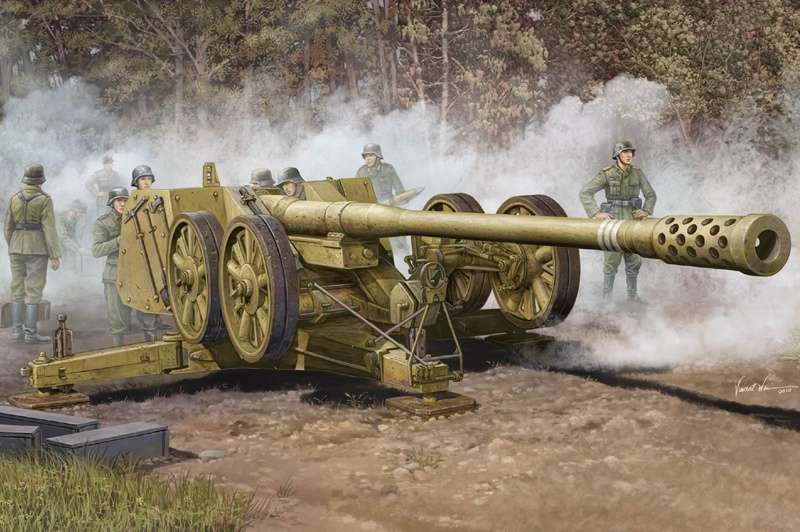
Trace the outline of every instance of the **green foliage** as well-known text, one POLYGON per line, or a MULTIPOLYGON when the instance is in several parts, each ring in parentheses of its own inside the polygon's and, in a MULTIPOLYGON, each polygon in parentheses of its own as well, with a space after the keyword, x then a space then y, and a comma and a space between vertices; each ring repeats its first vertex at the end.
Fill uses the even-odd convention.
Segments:
POLYGON ((255 521, 270 515, 268 504, 257 502, 250 496, 220 491, 210 478, 164 477, 139 472, 130 465, 110 466, 78 459, 53 457, 35 458, 2 457, 0 463, 0 529, 19 531, 81 530, 85 531, 138 530, 183 530, 202 531, 243 530, 255 521))
POLYGON ((529 2, 522 0, 386 0, 375 4, 361 0, 181 0, 166 3, 144 0, 6 0, 0 4, 0 102, 43 84, 53 84, 76 74, 100 86, 104 105, 137 122, 171 118, 178 127, 185 117, 206 120, 229 96, 245 95, 251 108, 258 108, 275 122, 306 116, 310 124, 324 119, 325 98, 339 92, 372 100, 378 113, 419 104, 429 105, 467 138, 504 145, 519 135, 533 117, 567 94, 590 100, 599 85, 621 74, 646 78, 667 85, 672 99, 669 119, 679 122, 688 141, 740 106, 771 115, 786 113, 785 91, 793 82, 800 50, 800 13, 791 0, 694 1, 686 0, 590 0, 529 2))

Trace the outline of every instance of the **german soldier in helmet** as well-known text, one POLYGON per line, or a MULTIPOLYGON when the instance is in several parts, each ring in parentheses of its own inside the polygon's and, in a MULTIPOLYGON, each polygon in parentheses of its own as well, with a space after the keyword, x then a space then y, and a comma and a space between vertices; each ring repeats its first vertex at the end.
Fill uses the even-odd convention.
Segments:
MULTIPOLYGON (((160 317, 158 314, 144 312, 137 310, 130 310, 141 325, 144 332, 145 340, 151 341, 157 338, 157 331, 161 324, 160 317)), ((151 188, 156 179, 150 166, 142 164, 136 167, 132 170, 131 179, 131 186, 139 190, 147 190, 151 188)))
POLYGON ((287 167, 280 172, 276 186, 281 188, 286 195, 299 198, 300 199, 305 199, 304 183, 305 181, 296 167, 287 167))
MULTIPOLYGON (((626 140, 615 143, 612 153, 614 164, 603 169, 588 183, 581 189, 579 197, 588 216, 598 219, 643 219, 652 214, 656 203, 657 196, 642 170, 632 165, 636 150, 632 143, 626 140), (594 198, 595 194, 601 190, 605 193, 606 201, 598 206, 594 198), (644 204, 640 196, 640 192, 644 197, 644 204)), ((603 297, 610 297, 618 267, 624 257, 628 299, 638 300, 637 287, 637 279, 641 264, 641 257, 632 253, 604 252, 604 268, 603 297)))
POLYGON ((93 173, 87 181, 86 186, 87 190, 96 198, 95 204, 96 212, 100 212, 106 201, 106 195, 112 187, 124 186, 124 182, 122 178, 113 168, 113 156, 106 154, 102 160, 103 168, 93 173))
POLYGON ((51 197, 42 190, 41 186, 46 180, 42 164, 32 164, 26 168, 22 179, 23 187, 11 197, 5 216, 4 235, 7 243, 11 267, 12 323, 15 340, 27 343, 36 343, 47 342, 50 338, 38 335, 38 305, 41 301, 46 281, 48 259, 52 270, 59 270, 61 250, 57 232, 53 203, 51 197))
MULTIPOLYGON (((123 345, 125 335, 129 332, 131 309, 122 302, 117 289, 117 268, 119 252, 119 244, 122 225, 122 217, 129 195, 128 190, 124 187, 114 187, 108 194, 107 204, 110 208, 107 212, 98 218, 94 225, 92 252, 94 257, 106 257, 106 263, 102 278, 110 326, 114 345, 123 345)), ((155 338, 155 331, 143 322, 145 340, 151 340, 155 338)))
POLYGON ((275 183, 273 179, 272 173, 269 169, 265 168, 258 168, 251 171, 250 186, 267 187, 274 187, 275 183))
POLYGON ((151 168, 147 165, 138 165, 132 172, 131 187, 141 190, 150 189, 156 179, 151 168))
POLYGON ((365 163, 357 170, 356 177, 366 177, 371 180, 375 191, 376 197, 379 202, 386 202, 391 199, 394 195, 404 192, 405 189, 394 168, 391 164, 384 162, 380 145, 373 143, 367 143, 362 150, 362 158, 365 163))

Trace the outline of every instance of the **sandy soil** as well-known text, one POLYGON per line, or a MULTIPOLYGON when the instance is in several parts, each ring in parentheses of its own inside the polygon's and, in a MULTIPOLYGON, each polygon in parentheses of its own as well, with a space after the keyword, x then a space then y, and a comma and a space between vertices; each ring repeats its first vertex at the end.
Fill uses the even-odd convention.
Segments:
MULTIPOLYGON (((168 379, 136 389, 106 389, 93 396, 93 403, 67 410, 109 423, 150 420, 168 424, 176 457, 155 470, 162 474, 211 474, 226 486, 251 492, 269 502, 274 515, 255 525, 253 530, 510 530, 800 530, 797 495, 800 484, 800 387, 800 365, 796 356, 773 357, 759 363, 701 367, 605 369, 557 362, 564 352, 581 354, 572 331, 566 327, 545 357, 478 341, 467 342, 469 368, 466 379, 452 388, 477 399, 480 407, 474 412, 424 421, 387 410, 382 401, 396 393, 367 381, 314 373, 228 372, 180 381, 168 379), (193 457, 207 450, 223 451, 224 457, 208 460, 193 457)), ((17 369, 38 350, 12 345, 6 331, 0 331, 0 390, 5 396, 23 387, 17 369)), ((70 318, 81 349, 107 344, 101 319, 90 311, 77 309, 70 318)))

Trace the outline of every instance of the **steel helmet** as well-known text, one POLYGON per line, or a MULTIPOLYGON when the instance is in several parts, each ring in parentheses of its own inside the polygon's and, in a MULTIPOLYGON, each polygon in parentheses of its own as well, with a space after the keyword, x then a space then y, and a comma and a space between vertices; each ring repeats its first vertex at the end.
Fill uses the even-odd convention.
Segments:
POLYGON ((40 185, 46 181, 43 165, 35 163, 26 167, 22 180, 23 184, 34 185, 40 185))
POLYGON ((276 186, 270 169, 264 168, 256 168, 251 173, 250 184, 258 186, 270 186, 268 187, 276 186))
POLYGON ((120 198, 129 198, 129 193, 127 188, 123 187, 114 187, 109 191, 108 196, 107 206, 111 206, 114 200, 120 198))
POLYGON ((628 140, 624 140, 616 143, 613 150, 612 155, 612 159, 616 160, 619 154, 624 151, 632 151, 635 155, 635 148, 632 142, 628 140))
POLYGON ((278 180, 275 185, 280 186, 286 182, 303 183, 304 180, 296 167, 288 167, 283 169, 282 169, 278 176, 278 180))
POLYGON ((139 165, 133 169, 132 173, 132 177, 131 186, 136 187, 138 183, 138 178, 147 176, 151 177, 152 182, 157 181, 151 169, 148 165, 139 165))
POLYGON ((380 145, 375 143, 369 143, 364 146, 362 153, 362 159, 368 154, 372 154, 376 155, 379 159, 383 159, 380 145))

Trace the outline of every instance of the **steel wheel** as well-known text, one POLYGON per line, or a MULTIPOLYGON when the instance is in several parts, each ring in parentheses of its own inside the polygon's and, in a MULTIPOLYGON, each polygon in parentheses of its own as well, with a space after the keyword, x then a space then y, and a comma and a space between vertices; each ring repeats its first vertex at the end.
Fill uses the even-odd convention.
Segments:
POLYGON ((222 318, 218 290, 218 278, 219 248, 222 238, 222 229, 211 213, 205 211, 180 213, 176 218, 172 226, 168 242, 167 263, 167 287, 176 324, 183 338, 194 343, 204 343, 216 341, 225 338, 225 329, 222 318))
MULTIPOLYGON (((501 310, 506 318, 516 326, 527 329, 554 325, 562 321, 570 312, 577 297, 580 278, 580 262, 578 249, 505 243, 510 256, 524 257, 524 261, 510 262, 503 271, 491 275, 492 288, 501 310)), ((532 195, 511 197, 499 207, 498 213, 521 216, 566 216, 565 212, 555 200, 545 195, 532 195)))
POLYGON ((221 254, 219 284, 221 296, 223 318, 231 341, 241 359, 253 364, 264 358, 274 362, 289 350, 296 331, 299 312, 298 286, 295 258, 285 231, 280 223, 270 216, 254 215, 243 215, 232 220, 225 234, 221 254))
MULTIPOLYGON (((490 276, 488 272, 460 269, 456 269, 449 276, 446 297, 448 304, 461 306, 461 313, 469 313, 481 309, 485 303, 491 291, 490 276)), ((428 200, 423 210, 443 212, 469 212, 480 213, 484 212, 479 203, 467 193, 439 194, 428 200)), ((445 245, 458 243, 460 239, 425 237, 412 237, 412 251, 415 256, 419 256, 419 251, 421 246, 441 243, 445 245)))

